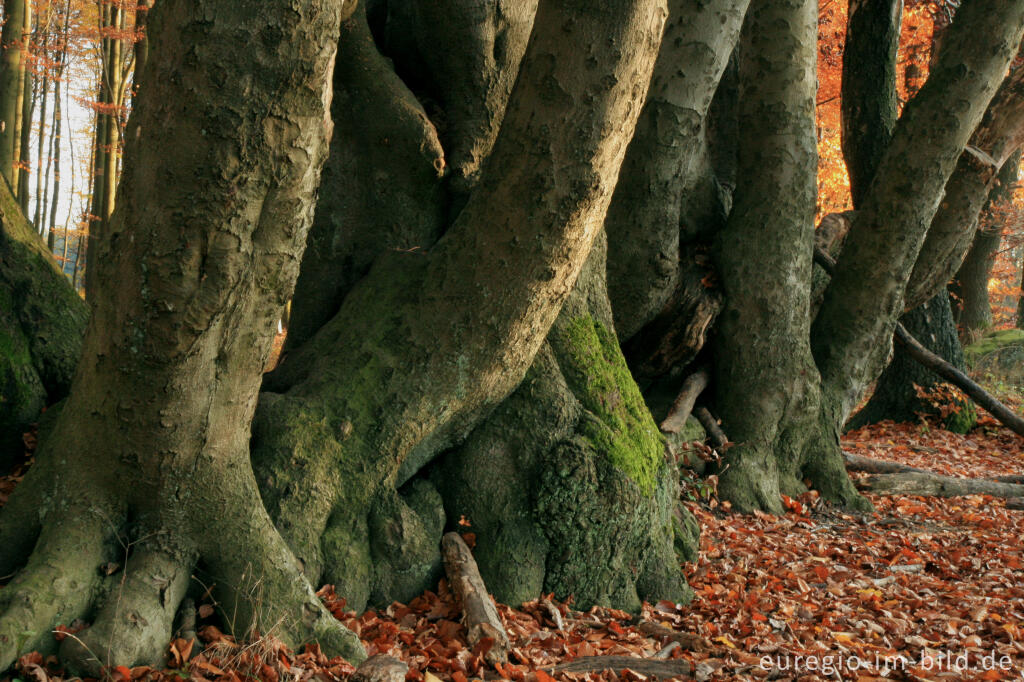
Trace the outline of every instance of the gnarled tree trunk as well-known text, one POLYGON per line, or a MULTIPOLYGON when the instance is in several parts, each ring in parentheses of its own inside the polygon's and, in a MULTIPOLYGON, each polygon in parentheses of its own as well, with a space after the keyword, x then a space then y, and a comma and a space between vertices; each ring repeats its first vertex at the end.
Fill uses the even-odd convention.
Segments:
MULTIPOLYGON (((154 8, 147 82, 132 116, 123 185, 107 238, 99 244, 97 303, 72 394, 33 469, 0 515, 0 575, 27 563, 0 595, 0 667, 26 648, 47 646, 51 627, 97 609, 93 627, 64 644, 63 655, 94 675, 102 663, 152 660, 163 649, 177 604, 196 564, 214 577, 220 602, 238 631, 271 629, 287 641, 317 639, 326 649, 358 660, 362 649, 316 600, 308 580, 337 580, 344 595, 400 595, 430 573, 443 520, 438 494, 420 472, 436 455, 459 441, 516 388, 540 351, 598 238, 618 171, 646 94, 667 11, 657 0, 543 3, 491 153, 461 211, 427 253, 385 251, 341 301, 340 309, 287 358, 263 393, 250 447, 249 427, 276 320, 294 281, 327 146, 331 70, 342 4, 320 0, 251 3, 165 1, 154 8), (118 529, 128 529, 132 548, 122 585, 107 599, 97 566, 110 559, 118 529)), ((669 534, 672 497, 656 429, 629 380, 611 329, 583 319, 566 354, 606 365, 623 384, 585 390, 593 412, 604 419, 589 426, 608 448, 588 452, 604 476, 604 493, 656 508, 660 515, 632 513, 636 560, 656 553, 673 586, 681 586, 669 534)), ((632 580, 633 562, 622 559, 606 579, 609 584, 632 580)), ((340 61, 366 55, 367 44, 344 43, 340 61)), ((361 15, 347 19, 346 42, 359 39, 361 15)), ((606 588, 596 595, 625 602, 631 590, 606 588)), ((593 489, 565 485, 569 497, 593 489)), ((411 106, 408 119, 424 123, 411 106)))

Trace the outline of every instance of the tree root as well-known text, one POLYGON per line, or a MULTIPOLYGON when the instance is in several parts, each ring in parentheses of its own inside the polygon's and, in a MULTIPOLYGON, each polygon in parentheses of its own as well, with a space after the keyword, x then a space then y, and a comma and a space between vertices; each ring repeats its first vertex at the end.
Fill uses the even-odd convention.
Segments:
POLYGON ((727 467, 720 475, 718 493, 721 498, 730 501, 734 510, 744 514, 758 508, 771 513, 782 514, 784 510, 781 503, 776 462, 769 449, 766 454, 747 444, 738 444, 730 448, 727 467))
POLYGON ((924 470, 899 463, 874 459, 850 453, 844 451, 843 456, 844 462, 847 470, 878 474, 905 473, 930 473, 924 470))
MULTIPOLYGON (((215 595, 228 625, 238 637, 272 634, 290 646, 316 641, 327 655, 340 655, 357 664, 366 657, 358 638, 327 611, 301 572, 301 568, 264 509, 251 476, 203 497, 225 507, 205 509, 200 513, 173 507, 174 500, 156 500, 145 510, 134 509, 134 515, 159 520, 158 529, 140 528, 142 539, 132 545, 124 572, 106 580, 100 567, 115 559, 113 538, 125 516, 125 509, 101 508, 67 494, 57 496, 69 508, 51 512, 44 518, 42 534, 26 565, 0 593, 0 671, 28 650, 54 651, 53 628, 90 615, 98 604, 93 624, 85 631, 65 638, 59 651, 70 672, 99 678, 110 665, 160 665, 172 634, 175 615, 188 590, 192 569, 200 560, 216 577, 215 595)), ((209 484, 200 477, 192 481, 194 490, 209 484)), ((4 519, 19 519, 4 509, 4 519)))
POLYGON ((33 549, 41 531, 41 501, 51 494, 50 488, 54 479, 53 468, 47 459, 38 460, 30 468, 0 511, 0 560, 0 584, 13 575, 15 571, 25 564, 33 549))
POLYGON ((163 662, 164 653, 171 638, 175 613, 188 588, 192 561, 186 563, 156 548, 145 548, 136 551, 127 564, 120 585, 108 595, 92 626, 75 637, 66 638, 60 648, 60 657, 72 672, 89 677, 102 677, 103 668, 127 662, 157 666, 163 662))
POLYGON ((51 632, 56 625, 69 622, 84 615, 98 592, 102 580, 97 569, 104 561, 105 521, 99 514, 86 513, 65 514, 46 525, 37 545, 26 566, 0 593, 0 670, 6 669, 26 650, 52 651, 54 641, 51 632))
POLYGON ((226 620, 236 635, 273 634, 287 644, 294 645, 304 642, 317 642, 327 656, 340 655, 355 664, 365 660, 366 654, 356 635, 339 623, 324 606, 305 577, 299 564, 264 509, 255 486, 255 480, 224 495, 224 504, 232 510, 230 515, 215 515, 216 521, 204 532, 208 542, 199 550, 211 572, 218 580, 217 595, 226 620), (229 546, 243 551, 224 551, 224 539, 230 539, 229 546))

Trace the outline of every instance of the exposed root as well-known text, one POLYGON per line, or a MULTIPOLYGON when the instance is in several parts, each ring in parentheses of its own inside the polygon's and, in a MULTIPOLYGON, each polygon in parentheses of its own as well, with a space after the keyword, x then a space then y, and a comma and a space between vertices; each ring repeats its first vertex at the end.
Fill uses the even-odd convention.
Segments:
POLYGON ((43 466, 38 464, 30 468, 24 479, 17 486, 6 504, 0 511, 0 584, 25 563, 29 556, 40 532, 40 496, 41 482, 48 479, 43 466))
POLYGON ((188 588, 191 563, 154 548, 141 548, 129 559, 120 585, 108 595, 92 626, 75 637, 66 638, 60 648, 60 656, 70 671, 83 676, 101 677, 103 668, 125 663, 160 666, 168 643, 171 638, 175 613, 188 588))
POLYGON ((0 592, 0 670, 5 669, 15 661, 20 653, 30 650, 52 651, 54 641, 51 632, 56 625, 69 622, 84 615, 95 597, 101 582, 99 567, 105 560, 104 551, 105 521, 99 514, 87 513, 68 514, 56 518, 50 517, 24 570, 0 592))
POLYGON ((303 642, 317 642, 328 656, 340 655, 356 665, 365 659, 366 654, 357 636, 335 619, 318 598, 291 551, 274 526, 261 503, 254 488, 248 498, 235 500, 237 510, 230 518, 222 517, 207 531, 208 543, 200 548, 200 553, 218 583, 217 595, 226 621, 237 636, 248 634, 273 634, 291 647, 303 642))
POLYGON ((781 502, 781 495, 778 485, 778 475, 776 462, 770 451, 766 454, 757 452, 756 448, 747 444, 738 444, 730 448, 725 459, 727 467, 719 477, 718 493, 721 498, 729 501, 735 511, 746 513, 757 509, 772 513, 780 514, 784 511, 781 502))

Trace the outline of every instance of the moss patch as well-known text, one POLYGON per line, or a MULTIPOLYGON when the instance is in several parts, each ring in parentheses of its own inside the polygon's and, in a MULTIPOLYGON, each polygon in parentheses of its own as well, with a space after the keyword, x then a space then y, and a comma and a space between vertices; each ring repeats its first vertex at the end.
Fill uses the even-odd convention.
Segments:
POLYGON ((964 349, 966 361, 973 374, 994 382, 1004 382, 1011 385, 1024 386, 1024 330, 1016 329, 1008 329, 990 333, 980 340, 964 349))
POLYGON ((572 319, 563 331, 559 356, 563 372, 574 394, 592 416, 581 421, 580 430, 598 452, 607 456, 612 464, 636 483, 646 496, 654 491, 657 470, 663 457, 664 446, 662 437, 627 366, 614 334, 591 316, 583 316, 572 319))
POLYGON ((1024 330, 1018 329, 1007 329, 992 332, 964 349, 966 359, 972 364, 983 356, 1011 345, 1024 346, 1024 330))

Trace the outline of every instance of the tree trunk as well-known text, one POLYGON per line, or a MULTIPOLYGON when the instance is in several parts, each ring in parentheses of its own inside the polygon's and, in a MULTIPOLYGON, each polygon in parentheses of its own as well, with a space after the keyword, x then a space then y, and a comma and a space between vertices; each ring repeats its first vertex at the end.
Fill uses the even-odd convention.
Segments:
POLYGON ((841 95, 842 111, 842 149, 849 176, 852 199, 855 208, 859 208, 868 192, 868 188, 892 134, 897 118, 896 75, 896 58, 902 15, 902 0, 865 0, 851 4, 844 47, 841 95))
POLYGON ((990 192, 986 207, 979 218, 981 226, 977 231, 972 246, 950 286, 957 303, 954 316, 963 338, 969 340, 975 338, 992 326, 992 311, 989 299, 988 284, 995 257, 1002 238, 1003 220, 1007 210, 1012 210, 1012 194, 1017 181, 1020 154, 1018 150, 1003 166, 998 175, 997 181, 990 192))
POLYGON ((1019 329, 1024 329, 1024 253, 1022 253, 1020 271, 1021 269, 1021 278, 1019 288, 1022 292, 1019 298, 1018 303, 1016 322, 1016 327, 1019 329))
MULTIPOLYGON (((821 450, 820 458, 834 460, 829 466, 843 470, 837 441, 834 448, 818 443, 820 390, 809 342, 809 315, 815 197, 816 144, 814 131, 816 3, 805 0, 785 2, 754 1, 748 14, 740 57, 740 128, 747 135, 740 147, 738 176, 745 179, 737 188, 733 210, 718 243, 717 257, 725 294, 715 350, 716 404, 726 432, 736 445, 727 450, 719 490, 739 510, 758 508, 781 511, 780 493, 794 495, 802 490, 809 451, 821 450)), ((819 476, 813 482, 830 498, 853 504, 859 497, 844 477, 819 476)))
POLYGON ((14 165, 11 186, 18 205, 22 208, 22 212, 28 217, 29 185, 29 172, 25 165, 32 157, 29 151, 29 139, 32 133, 32 101, 33 91, 32 84, 34 80, 30 64, 32 52, 32 3, 26 0, 24 20, 22 27, 22 40, 24 44, 22 52, 22 65, 18 72, 18 91, 14 127, 17 131, 17 136, 13 139, 14 149, 12 156, 14 165))
POLYGON ((980 124, 971 136, 969 148, 961 154, 954 171, 946 184, 945 192, 913 269, 906 292, 905 309, 913 308, 938 294, 947 284, 960 266, 973 240, 979 215, 1004 164, 1024 142, 1024 64, 1014 67, 993 98, 980 124))
POLYGON ((24 217, 7 185, 0 182, 0 471, 4 471, 23 451, 21 436, 39 416, 41 408, 67 396, 81 347, 81 340, 88 314, 85 305, 70 287, 38 235, 24 217))
POLYGON ((23 93, 22 84, 22 75, 26 67, 28 45, 23 29, 27 8, 28 0, 9 0, 4 3, 4 22, 0 39, 2 46, 2 68, 0 68, 0 172, 13 189, 16 179, 14 172, 17 160, 15 155, 16 141, 20 141, 20 130, 17 125, 20 113, 18 103, 23 93))
MULTIPOLYGON (((923 415, 942 416, 947 429, 963 434, 972 427, 976 420, 975 408, 969 400, 955 400, 951 406, 955 411, 943 416, 941 412, 942 405, 935 405, 933 401, 919 396, 918 388, 932 394, 944 380, 912 357, 905 348, 897 343, 891 361, 879 378, 870 401, 847 423, 847 428, 854 428, 888 419, 898 422, 916 422, 923 415)), ((949 294, 942 292, 932 300, 903 315, 900 320, 906 329, 927 348, 963 371, 965 367, 964 357, 951 312, 949 294)))
POLYGON ((31 469, 0 515, 0 575, 28 562, 0 594, 0 668, 30 649, 53 650, 52 627, 94 612, 93 626, 63 644, 63 654, 74 667, 96 676, 107 662, 158 661, 171 633, 172 619, 198 559, 217 585, 218 599, 239 634, 272 629, 286 641, 320 640, 325 650, 358 658, 362 647, 322 606, 262 507, 248 460, 248 428, 279 311, 294 281, 330 131, 327 110, 341 3, 317 1, 244 3, 168 0, 160 4, 153 86, 134 109, 130 182, 93 266, 100 287, 71 394, 31 469), (117 535, 130 517, 131 555, 118 587, 107 600, 98 567, 120 553, 117 535))
POLYGON ((841 425, 885 363, 898 316, 903 312, 907 284, 957 159, 986 110, 1018 48, 1024 23, 1024 5, 1009 1, 994 3, 973 1, 963 3, 952 26, 947 31, 939 58, 927 82, 904 110, 876 172, 868 194, 854 222, 811 332, 814 355, 830 405, 831 421, 841 425), (954 100, 965 103, 952 115, 947 103, 954 100), (977 75, 962 79, 963 68, 977 75), (979 44, 976 35, 986 35, 989 39, 979 44))
POLYGON ((100 49, 101 71, 97 97, 91 184, 91 203, 89 221, 89 252, 85 277, 85 287, 88 295, 92 296, 95 292, 98 264, 96 259, 99 255, 108 230, 117 182, 119 130, 117 94, 119 90, 121 74, 120 53, 121 40, 116 37, 120 17, 123 11, 119 4, 101 0, 97 0, 102 37, 100 49))
MULTIPOLYGON (((701 156, 706 154, 706 120, 713 96, 735 46, 749 0, 717 0, 691 8, 682 3, 674 3, 662 49, 658 57, 650 91, 605 223, 610 246, 608 282, 617 332, 625 343, 663 310, 679 287, 687 284, 681 273, 680 234, 685 201, 703 178, 701 156)), ((664 338, 664 334, 644 334, 647 339, 664 338)), ((677 314, 672 319, 685 321, 692 316, 677 314)))
MULTIPOLYGON (((239 632, 272 627, 286 641, 321 639, 326 650, 360 658, 359 647, 322 608, 300 571, 369 593, 371 585, 386 595, 417 584, 436 556, 443 518, 438 493, 418 472, 433 456, 454 444, 515 389, 540 350, 592 249, 642 103, 662 32, 666 9, 656 0, 543 3, 493 151, 464 208, 438 244, 426 253, 385 253, 345 299, 336 315, 285 360, 273 383, 286 394, 264 394, 253 430, 253 463, 279 536, 264 509, 248 459, 248 425, 276 321, 293 282, 326 146, 329 75, 340 2, 261 2, 257 13, 248 3, 166 0, 155 5, 148 82, 133 113, 124 183, 108 237, 99 243, 95 310, 74 389, 35 465, 0 517, 0 574, 12 570, 34 544, 33 525, 14 522, 37 515, 43 491, 53 491, 63 502, 43 516, 40 538, 26 568, 4 589, 0 622, 0 666, 7 666, 22 648, 41 646, 51 626, 90 611, 102 585, 98 573, 121 519, 134 519, 132 555, 116 599, 100 600, 96 623, 77 640, 65 640, 63 653, 93 673, 103 660, 152 660, 162 649, 191 568, 198 560, 218 585, 218 598, 239 632)), ((648 501, 659 487, 650 446, 614 480, 648 501)), ((615 364, 613 332, 580 324, 582 360, 595 358, 628 377, 621 362, 615 364)), ((637 537, 657 533, 665 550, 667 523, 644 518, 637 537)), ((625 409, 611 386, 604 409, 614 416, 625 409)), ((620 581, 631 580, 633 565, 622 563, 620 581)), ((594 455, 600 467, 610 466, 610 454, 594 455)))
MULTIPOLYGON (((419 252, 386 252, 344 300, 340 311, 303 346, 292 352, 266 386, 285 393, 282 397, 265 396, 254 430, 254 456, 268 506, 313 576, 322 573, 357 608, 368 601, 414 594, 436 576, 439 499, 431 484, 415 476, 437 453, 457 442, 516 387, 534 359, 582 267, 606 208, 619 159, 607 153, 623 154, 638 110, 618 108, 637 106, 645 92, 630 88, 627 101, 617 86, 593 103, 573 102, 572 96, 612 65, 583 69, 575 62, 588 52, 597 17, 581 12, 571 33, 555 32, 562 10, 540 8, 527 54, 490 161, 459 217, 436 247, 419 252), (528 139, 533 159, 566 153, 594 171, 597 182, 584 194, 550 177, 547 162, 523 164, 521 141, 528 139), (486 208, 501 207, 502 245, 535 244, 542 250, 476 250, 481 228, 493 221, 486 208), (532 103, 542 98, 535 88, 552 77, 570 97, 556 99, 556 112, 542 114, 547 123, 529 118, 532 103), (332 475, 324 451, 351 475, 344 487, 323 483, 315 500, 281 492, 310 487, 302 482, 332 475), (631 114, 615 123, 610 136, 598 126, 580 125, 578 112, 561 120, 557 111, 581 111, 596 115, 631 114), (545 185, 543 213, 515 199, 545 185), (537 269, 534 259, 556 251, 565 267, 537 269), (378 305, 395 311, 389 321, 368 320, 366 310, 378 305), (578 131, 570 153, 558 131, 568 124, 578 131), (380 427, 366 428, 377 420, 377 405, 390 406, 380 427), (456 265, 458 249, 474 264, 456 265), (510 298, 518 285, 532 294, 510 298), (582 201, 555 201, 566 192, 582 201), (418 424, 415 431, 395 428, 408 423, 418 424), (295 461, 306 462, 305 473, 295 470, 295 461), (595 204, 588 196, 608 189, 595 204), (554 56, 555 72, 542 65, 554 56)), ((631 46, 622 67, 649 69, 653 64, 651 17, 664 16, 654 7, 614 29, 618 45, 631 46)), ((490 588, 502 596, 502 582, 489 573, 482 553, 480 564, 490 588)), ((493 542, 481 536, 479 551, 493 542)), ((523 558, 543 565, 543 556, 523 558)))
POLYGON ((451 518, 466 517, 477 535, 476 558, 492 592, 506 603, 519 603, 551 591, 561 598, 573 595, 578 605, 609 604, 636 612, 642 599, 688 599, 692 594, 683 581, 673 547, 678 538, 690 557, 696 553, 695 523, 685 511, 682 525, 672 519, 678 496, 676 472, 665 463, 664 443, 619 350, 604 282, 605 247, 602 239, 592 252, 587 264, 523 384, 454 452, 445 457, 434 477, 451 518))

